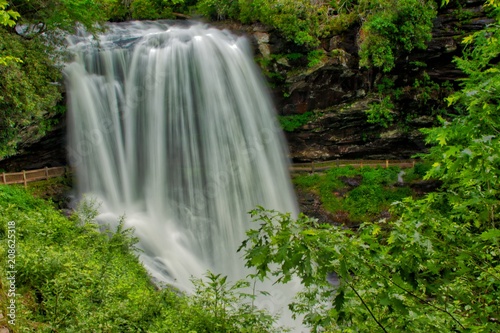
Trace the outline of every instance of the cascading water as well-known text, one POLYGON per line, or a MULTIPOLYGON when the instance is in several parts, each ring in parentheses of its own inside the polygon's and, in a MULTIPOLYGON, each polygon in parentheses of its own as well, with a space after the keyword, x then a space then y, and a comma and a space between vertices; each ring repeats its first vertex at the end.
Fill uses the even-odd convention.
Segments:
POLYGON ((297 213, 296 202, 287 172, 286 149, 282 134, 274 119, 273 107, 263 82, 252 60, 246 40, 219 30, 198 25, 176 27, 164 22, 113 24, 97 41, 87 35, 73 36, 70 43, 76 59, 65 68, 70 115, 69 158, 76 170, 78 187, 81 194, 90 194, 102 203, 100 220, 117 221, 119 216, 125 215, 126 226, 134 227, 142 249, 141 260, 155 278, 185 290, 191 289, 190 277, 200 277, 208 270, 227 275, 233 280, 245 277, 248 273, 243 267, 242 255, 236 252, 250 226, 248 212, 257 205, 285 212, 297 213))

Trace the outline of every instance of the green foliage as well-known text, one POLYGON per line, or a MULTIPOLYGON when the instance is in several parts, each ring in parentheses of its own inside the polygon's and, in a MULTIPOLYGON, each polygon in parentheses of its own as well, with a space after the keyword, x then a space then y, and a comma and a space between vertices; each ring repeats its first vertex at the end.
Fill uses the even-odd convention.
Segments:
POLYGON ((131 18, 130 7, 131 1, 115 0, 106 0, 104 4, 104 9, 109 21, 114 22, 119 22, 128 20, 131 18))
POLYGON ((405 170, 404 179, 404 181, 410 183, 416 180, 420 180, 424 179, 427 173, 431 168, 431 164, 430 163, 422 162, 418 162, 420 163, 416 163, 414 167, 410 169, 405 170))
MULTIPOLYGON (((22 188, 0 186, 0 298, 6 295, 7 226, 9 221, 15 221, 16 239, 16 325, 9 327, 12 332, 141 332, 209 333, 236 332, 278 332, 282 330, 273 327, 275 319, 262 310, 255 309, 252 304, 253 295, 247 296, 242 288, 246 288, 248 283, 238 282, 234 285, 230 284, 225 277, 207 273, 207 280, 196 279, 194 283, 197 295, 190 297, 168 288, 157 290, 144 268, 139 262, 135 245, 137 241, 132 229, 126 229, 122 218, 116 228, 100 231, 96 221, 96 205, 90 200, 84 201, 71 219, 65 218, 48 203, 33 197, 22 188)), ((2 301, 0 308, 5 317, 6 304, 2 301)))
POLYGON ((96 23, 106 20, 103 8, 103 2, 91 0, 60 0, 30 1, 12 0, 8 2, 1 0, 0 5, 0 16, 5 27, 0 27, 0 91, 0 158, 14 154, 21 143, 28 143, 38 140, 53 124, 52 118, 58 113, 57 103, 62 97, 58 85, 62 78, 60 70, 54 65, 60 59, 60 53, 56 51, 55 45, 61 41, 61 31, 75 31, 77 22, 83 25, 90 31, 97 31, 96 23), (16 22, 24 25, 24 31, 20 36, 12 27, 16 22))
POLYGON ((214 20, 233 19, 245 23, 260 22, 275 28, 287 39, 309 51, 308 61, 311 68, 321 61, 323 51, 317 48, 321 45, 321 39, 330 37, 335 33, 339 33, 357 23, 361 27, 358 40, 359 44, 360 66, 380 68, 386 72, 392 69, 398 57, 417 48, 426 48, 426 43, 431 37, 432 22, 436 15, 435 2, 431 0, 364 0, 359 2, 345 1, 327 3, 304 0, 272 0, 268 1, 258 0, 225 0, 221 1, 207 0, 202 0, 197 3, 197 11, 203 15, 214 20))
MULTIPOLYGON (((20 15, 16 12, 12 10, 6 10, 8 3, 6 0, 0 0, 0 26, 6 26, 11 27, 15 26, 16 22, 20 15)), ((0 55, 0 66, 5 66, 12 62, 22 62, 22 60, 18 58, 14 57, 10 55, 0 55)))
POLYGON ((431 208, 422 201, 418 203, 409 199, 403 204, 412 208, 403 208, 400 221, 385 223, 366 223, 356 232, 329 225, 318 225, 316 221, 301 215, 295 220, 288 215, 258 208, 250 213, 261 226, 248 232, 248 238, 242 245, 248 265, 257 269, 257 276, 263 279, 271 275, 276 276, 284 283, 296 274, 307 288, 292 307, 296 313, 304 313, 306 322, 316 332, 350 332, 353 326, 359 332, 448 332, 453 331, 490 332, 498 330, 497 311, 499 304, 499 264, 498 243, 500 232, 496 229, 474 235, 462 224, 448 223, 439 210, 432 208, 428 216, 435 216, 420 223, 423 209, 431 208))
POLYGON ((278 119, 283 130, 287 132, 292 132, 303 126, 317 117, 318 116, 314 113, 310 111, 309 111, 302 114, 291 115, 287 116, 279 116, 278 119))
POLYGON ((277 28, 285 37, 298 45, 303 45, 310 48, 313 48, 319 45, 321 37, 328 35, 331 31, 331 18, 328 13, 328 6, 312 4, 309 0, 271 0, 267 1, 261 0, 226 0, 222 1, 206 0, 202 0, 198 2, 197 9, 201 14, 211 18, 219 20, 226 19, 234 19, 239 20, 244 23, 259 21, 277 28))
POLYGON ((325 59, 326 56, 324 51, 320 50, 312 50, 314 51, 310 51, 307 55, 308 65, 308 67, 314 67, 322 63, 323 59, 325 59))
POLYGON ((389 127, 393 123, 394 117, 394 105, 391 101, 390 96, 385 96, 380 102, 376 103, 372 103, 369 108, 365 111, 368 117, 367 119, 367 123, 378 124, 385 128, 389 127))
MULTIPOLYGON (((217 1, 219 0, 203 0, 198 2, 197 7, 198 12, 205 16, 209 17, 214 20, 238 19, 240 12, 239 1, 233 0, 217 1)), ((243 3, 245 2, 241 1, 243 3)))
POLYGON ((416 79, 413 86, 418 91, 418 95, 416 97, 420 102, 424 104, 431 99, 433 95, 441 89, 440 85, 433 81, 426 72, 424 72, 421 79, 416 79))
POLYGON ((455 194, 451 202, 454 214, 465 222, 483 228, 487 225, 494 226, 496 213, 498 209, 498 199, 500 156, 499 147, 500 143, 498 134, 500 129, 499 106, 500 80, 499 76, 500 68, 497 59, 500 54, 500 29, 498 25, 491 26, 468 37, 465 41, 467 47, 462 58, 456 60, 458 67, 464 71, 469 77, 462 82, 462 89, 448 98, 448 103, 461 107, 465 106, 465 114, 456 117, 449 121, 444 121, 441 127, 424 131, 427 135, 428 142, 435 145, 431 150, 430 159, 435 162, 429 173, 429 177, 437 177, 444 181, 448 188, 455 194))
POLYGON ((19 143, 40 138, 52 124, 50 118, 57 113, 56 103, 61 97, 57 84, 61 79, 61 73, 55 66, 53 60, 47 55, 47 46, 40 38, 26 39, 6 31, 0 28, 0 52, 8 52, 10 56, 24 60, 23 62, 11 63, 7 66, 0 66, 0 75, 2 79, 0 83, 0 158, 14 153, 19 143))
POLYGON ((365 167, 358 169, 351 167, 334 167, 322 174, 304 175, 295 176, 292 181, 296 186, 304 190, 313 192, 318 194, 322 203, 322 207, 333 215, 334 222, 348 224, 368 220, 377 219, 381 213, 388 210, 392 202, 401 200, 413 194, 410 188, 393 186, 397 183, 400 169, 396 167, 384 168, 365 167))
MULTIPOLYGON (((206 280, 194 278, 193 283, 195 287, 195 293, 191 300, 193 307, 201 310, 199 315, 207 318, 205 324, 204 331, 209 332, 239 332, 243 333, 258 332, 268 332, 273 326, 276 319, 263 310, 257 308, 252 304, 257 295, 253 294, 247 294, 251 286, 249 282, 244 280, 240 280, 233 284, 229 284, 226 277, 208 272, 206 275, 206 280)), ((272 332, 282 332, 282 328, 274 327, 272 332)))
POLYGON ((105 9, 106 0, 54 0, 34 1, 10 0, 9 2, 12 8, 18 12, 21 16, 20 23, 26 24, 30 24, 30 29, 27 33, 31 35, 38 35, 42 33, 52 34, 57 30, 62 30, 72 32, 76 31, 76 22, 80 23, 89 31, 95 31, 97 27, 95 23, 101 23, 108 19, 105 9))
POLYGON ((146 19, 154 20, 160 18, 160 14, 159 14, 157 9, 154 4, 151 0, 134 0, 130 6, 132 18, 137 20, 146 19))
POLYGON ((0 25, 5 26, 13 27, 16 23, 16 20, 20 17, 19 13, 13 10, 6 10, 8 6, 8 2, 5 0, 0 0, 0 25))
POLYGON ((297 0, 286 0, 284 1, 269 1, 267 6, 259 18, 261 22, 274 26, 282 32, 284 36, 288 38, 298 45, 304 45, 310 47, 315 47, 319 45, 321 36, 329 34, 329 25, 331 21, 328 15, 328 7, 315 5, 307 0, 295 1, 297 0))
POLYGON ((175 18, 174 13, 189 14, 193 7, 197 1, 193 0, 102 0, 104 3, 106 14, 110 21, 124 21, 132 19, 143 20, 170 19, 175 18))
MULTIPOLYGON (((446 114, 450 111, 444 102, 444 98, 448 96, 454 91, 452 85, 447 81, 441 84, 439 84, 431 79, 425 71, 415 79, 412 85, 408 85, 404 87, 395 88, 394 78, 387 76, 383 76, 376 85, 376 91, 372 94, 379 100, 370 104, 369 108, 365 111, 368 117, 367 122, 380 125, 386 128, 394 124, 404 131, 410 128, 410 124, 415 117, 425 115, 432 117, 434 119, 438 116, 446 114), (415 107, 423 110, 416 114, 405 111, 409 103, 415 107)), ((436 125, 440 124, 435 120, 436 125)))
POLYGON ((359 44, 360 65, 367 67, 375 66, 386 72, 390 71, 394 66, 395 59, 404 52, 409 52, 416 48, 422 49, 426 47, 425 43, 431 39, 432 21, 436 15, 435 2, 427 0, 379 0, 375 1, 362 1, 359 6, 364 18, 360 33, 359 44))
MULTIPOLYGON (((465 38, 467 48, 462 59, 456 59, 457 66, 469 76, 462 82, 462 90, 452 95, 447 101, 466 111, 443 124, 440 128, 426 130, 428 143, 435 144, 427 158, 433 167, 423 166, 418 172, 444 182, 441 190, 417 200, 408 197, 395 205, 393 213, 400 217, 394 220, 364 223, 356 232, 333 226, 317 225, 315 221, 301 215, 295 220, 288 215, 258 208, 251 213, 255 221, 260 223, 259 229, 248 231, 248 238, 242 245, 248 265, 257 269, 257 276, 263 279, 273 274, 285 282, 295 273, 307 288, 293 308, 296 313, 305 313, 306 322, 316 331, 343 332, 496 332, 500 330, 500 230, 498 226, 499 202, 500 143, 498 139, 500 128, 499 106, 500 82, 498 58, 500 54, 500 26, 498 22, 465 38)), ((498 11, 500 2, 492 0, 487 4, 498 11)))
POLYGON ((161 19, 174 18, 173 13, 172 7, 174 1, 146 0, 135 0, 131 3, 130 10, 132 19, 145 20, 152 20, 161 19))

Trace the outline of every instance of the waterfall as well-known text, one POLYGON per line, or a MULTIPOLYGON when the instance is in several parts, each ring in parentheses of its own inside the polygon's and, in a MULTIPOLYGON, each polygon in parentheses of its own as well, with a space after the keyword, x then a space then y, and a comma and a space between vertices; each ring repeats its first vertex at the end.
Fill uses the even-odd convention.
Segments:
POLYGON ((106 33, 97 38, 83 33, 70 38, 70 47, 75 59, 66 65, 65 72, 69 112, 69 159, 76 170, 77 186, 80 195, 89 194, 101 203, 99 220, 109 223, 117 222, 119 216, 125 216, 126 226, 135 228, 135 234, 140 240, 141 260, 155 279, 171 284, 183 290, 191 290, 191 276, 201 277, 207 270, 228 275, 233 281, 247 276, 241 254, 236 251, 251 225, 248 211, 258 205, 285 212, 297 213, 297 204, 289 178, 284 137, 276 122, 272 102, 257 68, 253 62, 248 42, 227 32, 197 24, 174 26, 166 22, 132 22, 121 24, 110 24, 106 33))

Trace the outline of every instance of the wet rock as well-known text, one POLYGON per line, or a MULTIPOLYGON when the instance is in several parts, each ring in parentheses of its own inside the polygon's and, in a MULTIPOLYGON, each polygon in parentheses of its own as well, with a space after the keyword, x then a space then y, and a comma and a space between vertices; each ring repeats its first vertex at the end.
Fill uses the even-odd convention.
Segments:
POLYGON ((352 188, 360 186, 362 181, 362 177, 361 176, 357 176, 355 177, 340 177, 339 179, 346 185, 352 188))
POLYGON ((319 196, 313 193, 309 192, 296 188, 296 192, 299 204, 299 208, 301 212, 310 217, 315 218, 321 223, 332 223, 334 219, 331 213, 327 212, 322 206, 319 196))

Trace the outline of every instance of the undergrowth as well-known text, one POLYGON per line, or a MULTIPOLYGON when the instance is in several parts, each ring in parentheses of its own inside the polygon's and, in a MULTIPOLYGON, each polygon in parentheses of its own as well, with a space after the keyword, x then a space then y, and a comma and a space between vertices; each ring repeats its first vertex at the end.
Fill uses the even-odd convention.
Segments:
POLYGON ((398 167, 380 168, 365 167, 361 168, 347 167, 337 167, 330 169, 323 173, 309 174, 300 174, 293 177, 293 182, 299 189, 312 192, 319 196, 323 208, 333 216, 334 222, 346 224, 357 224, 358 222, 375 220, 387 214, 392 203, 414 195, 412 189, 408 186, 410 182, 423 178, 427 169, 425 165, 416 164, 415 168, 404 170, 403 182, 398 182, 398 175, 402 170, 398 167))
POLYGON ((287 132, 292 132, 303 126, 313 120, 317 118, 318 115, 310 111, 301 114, 282 116, 278 117, 279 122, 283 130, 287 132))
POLYGON ((281 330, 272 326, 275 319, 265 312, 254 308, 251 301, 241 290, 248 284, 241 282, 232 285, 224 276, 207 273, 205 279, 193 279, 194 288, 198 293, 193 296, 187 296, 171 288, 158 289, 152 282, 146 270, 139 262, 133 230, 125 228, 123 218, 118 224, 117 229, 100 232, 95 220, 96 210, 93 205, 88 203, 81 206, 77 214, 68 219, 55 209, 53 204, 32 196, 27 190, 13 186, 0 186, 0 312, 3 316, 0 320, 0 328, 5 327, 12 332, 204 332, 276 332, 281 330), (8 262, 8 238, 15 234, 15 262, 8 262), (9 321, 7 305, 13 298, 15 305, 15 323, 9 321), (11 283, 7 278, 13 274, 7 271, 15 271, 15 298, 8 296, 11 283), (7 267, 7 263, 14 265, 13 269, 7 267))

